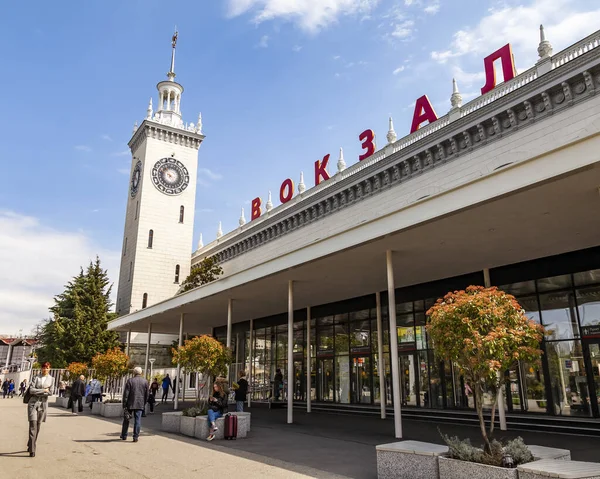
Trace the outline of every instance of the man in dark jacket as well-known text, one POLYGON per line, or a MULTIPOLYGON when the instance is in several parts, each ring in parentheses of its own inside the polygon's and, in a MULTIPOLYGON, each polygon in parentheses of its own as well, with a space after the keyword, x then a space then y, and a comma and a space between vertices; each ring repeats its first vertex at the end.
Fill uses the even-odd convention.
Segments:
POLYGON ((73 382, 71 389, 71 393, 72 413, 75 414, 76 401, 77 402, 78 410, 81 413, 83 410, 83 404, 82 399, 85 394, 85 376, 81 375, 78 379, 73 382))
POLYGON ((131 415, 134 419, 133 434, 133 442, 138 442, 138 438, 140 433, 142 412, 144 411, 145 405, 148 400, 149 390, 148 381, 142 377, 142 370, 139 366, 133 369, 135 376, 127 381, 124 391, 123 398, 124 417, 123 421, 122 430, 120 438, 126 441, 131 415))

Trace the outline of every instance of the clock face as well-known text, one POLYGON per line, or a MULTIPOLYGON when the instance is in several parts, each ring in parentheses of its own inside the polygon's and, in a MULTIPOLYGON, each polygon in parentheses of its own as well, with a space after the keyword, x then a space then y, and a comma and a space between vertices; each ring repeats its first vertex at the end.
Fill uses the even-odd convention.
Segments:
POLYGON ((168 195, 177 195, 182 193, 189 185, 189 172, 181 162, 173 158, 163 158, 156 162, 152 170, 152 180, 157 189, 168 195))
POLYGON ((138 161, 134 169, 131 180, 131 198, 135 197, 139 189, 141 179, 142 167, 142 162, 138 161))

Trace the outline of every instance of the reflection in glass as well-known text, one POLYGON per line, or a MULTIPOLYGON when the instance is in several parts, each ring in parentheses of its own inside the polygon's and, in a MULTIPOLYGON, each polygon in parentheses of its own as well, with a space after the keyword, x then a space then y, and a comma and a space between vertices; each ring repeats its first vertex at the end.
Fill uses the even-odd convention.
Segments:
MULTIPOLYGON (((371 404, 372 400, 371 395, 371 361, 369 356, 365 356, 361 357, 352 357, 352 403, 371 404)), ((377 378, 375 382, 379 382, 377 378)))
POLYGON ((405 405, 416 406, 417 404, 417 396, 418 388, 417 381, 418 379, 416 375, 417 371, 415 360, 415 355, 411 354, 406 355, 400 355, 399 358, 400 386, 402 396, 402 405, 407 406, 405 405))
POLYGON ((334 397, 334 376, 333 359, 322 359, 318 361, 318 367, 319 389, 318 387, 319 400, 324 401, 333 401, 334 397))
POLYGON ((336 388, 336 402, 344 404, 350 404, 350 368, 348 355, 336 356, 336 382, 335 380, 336 388))
POLYGON ((333 332, 333 327, 320 327, 318 330, 318 334, 317 338, 318 344, 318 353, 329 353, 333 354, 333 347, 334 343, 333 332))
POLYGON ((574 276, 574 280, 575 286, 585 286, 593 284, 600 284, 600 269, 596 269, 590 271, 575 273, 574 276))
POLYGON ((577 292, 577 298, 579 317, 584 335, 589 335, 595 330, 592 328, 584 328, 587 326, 600 325, 600 287, 591 287, 593 288, 579 289, 577 292))
POLYGON ((518 297, 517 300, 520 305, 525 311, 526 316, 531 320, 538 324, 540 323, 540 317, 537 296, 533 295, 533 296, 518 297))
POLYGON ((555 293, 540 294, 540 301, 542 312, 541 316, 543 324, 546 329, 546 337, 549 340, 566 339, 571 339, 579 337, 579 330, 577 323, 575 312, 575 302, 572 292, 555 292, 555 293))
POLYGON ((514 296, 521 296, 526 295, 535 294, 535 283, 532 279, 531 281, 520 282, 499 286, 498 289, 514 296))
POLYGON ((581 342, 577 340, 571 341, 556 341, 546 343, 547 357, 551 380, 551 387, 556 415, 587 416, 592 416, 589 393, 585 371, 581 342))
POLYGON ((539 359, 534 363, 520 363, 524 400, 524 409, 530 412, 535 412, 542 413, 546 412, 547 400, 546 396, 544 375, 543 375, 541 359, 539 359))
POLYGON ((546 278, 541 279, 537 281, 538 291, 540 292, 551 291, 561 289, 572 288, 571 275, 569 274, 566 275, 563 275, 546 278))
POLYGON ((590 356, 592 369, 592 374, 594 379, 594 383, 596 399, 600 407, 600 344, 595 343, 589 345, 590 356))
POLYGON ((349 323, 339 324, 334 327, 335 337, 335 355, 344 354, 348 354, 349 348, 349 341, 350 337, 349 330, 349 323))

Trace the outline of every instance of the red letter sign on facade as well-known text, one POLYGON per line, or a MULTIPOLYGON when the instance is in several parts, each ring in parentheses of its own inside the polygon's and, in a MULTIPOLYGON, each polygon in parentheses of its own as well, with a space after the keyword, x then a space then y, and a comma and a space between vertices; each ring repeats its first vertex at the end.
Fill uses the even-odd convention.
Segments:
POLYGON ((416 100, 415 108, 410 133, 413 133, 418 130, 423 122, 427 121, 431 123, 435 122, 438 118, 427 96, 423 94, 423 96, 416 100))
POLYGON ((486 84, 481 90, 482 95, 494 89, 496 85, 496 77, 494 63, 496 59, 501 59, 504 81, 508 81, 515 77, 516 73, 514 64, 514 60, 510 44, 507 44, 484 59, 484 65, 486 76, 486 84))
POLYGON ((319 185, 321 181, 325 181, 331 178, 330 177, 327 171, 327 167, 330 156, 328 153, 324 157, 322 161, 317 160, 315 163, 315 186, 319 185))
POLYGON ((376 150, 375 137, 375 133, 370 129, 365 131, 359 135, 359 139, 362 143, 361 144, 362 148, 368 150, 363 154, 359 156, 359 161, 363 161, 372 155, 376 150))
POLYGON ((291 200, 293 196, 294 190, 294 184, 291 179, 287 179, 282 182, 280 189, 280 202, 283 204, 291 200))
POLYGON ((261 206, 262 203, 260 197, 258 197, 251 201, 251 221, 256 219, 260 217, 262 213, 261 206))

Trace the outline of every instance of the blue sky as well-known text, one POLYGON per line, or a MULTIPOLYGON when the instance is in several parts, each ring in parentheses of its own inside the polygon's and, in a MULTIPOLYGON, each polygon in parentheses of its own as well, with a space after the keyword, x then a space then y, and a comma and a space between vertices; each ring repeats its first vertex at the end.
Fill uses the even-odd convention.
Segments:
POLYGON ((448 112, 452 81, 455 76, 466 102, 477 95, 484 82, 483 57, 510 41, 519 72, 531 67, 537 59, 538 27, 542 22, 556 52, 599 28, 600 8, 594 0, 538 0, 497 2, 434 0, 206 0, 160 2, 153 0, 108 1, 98 2, 12 2, 4 7, 0 21, 3 73, 0 78, 2 98, 0 161, 7 174, 0 190, 0 333, 28 332, 43 316, 64 283, 92 256, 99 253, 113 280, 117 279, 131 158, 127 146, 135 121, 142 122, 150 96, 157 102, 156 83, 164 79, 170 62, 170 38, 175 24, 179 31, 176 67, 177 80, 186 88, 181 102, 185 122, 194 121, 202 111, 206 139, 200 150, 194 245, 202 231, 205 243, 214 239, 219 220, 225 233, 236 227, 242 205, 249 219, 249 200, 273 190, 275 200, 282 180, 289 177, 297 181, 302 170, 308 188, 313 185, 313 162, 331 152, 330 172, 334 171, 339 147, 344 147, 346 164, 356 163, 360 149, 358 134, 369 127, 377 133, 379 146, 384 146, 388 115, 393 115, 398 136, 408 135, 415 99, 426 93, 440 116, 448 112))

